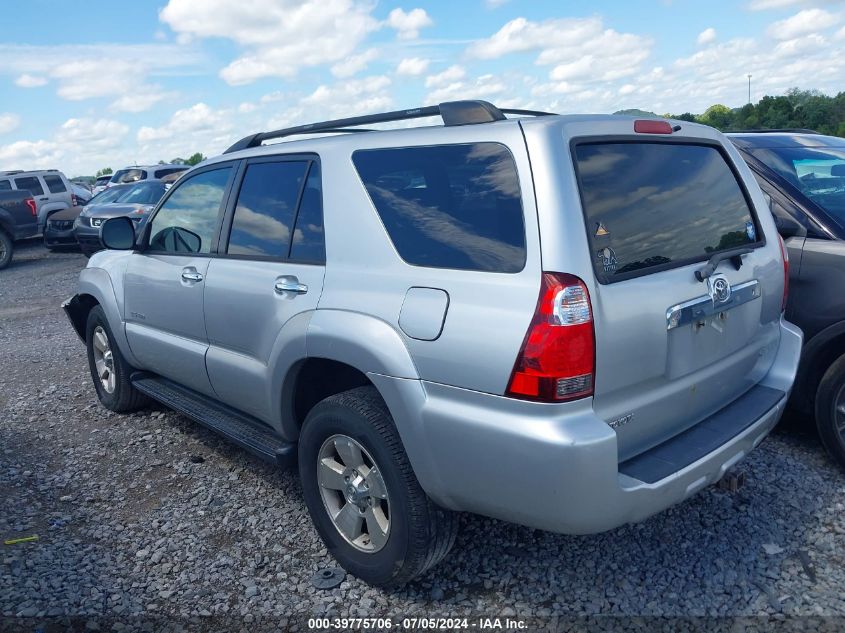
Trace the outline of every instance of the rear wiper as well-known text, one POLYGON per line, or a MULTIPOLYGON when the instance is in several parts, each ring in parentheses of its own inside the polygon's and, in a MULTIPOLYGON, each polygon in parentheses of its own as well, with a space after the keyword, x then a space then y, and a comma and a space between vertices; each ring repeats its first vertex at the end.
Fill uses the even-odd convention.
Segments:
POLYGON ((716 253, 708 260, 707 264, 695 272, 695 276, 698 281, 702 282, 711 276, 720 262, 729 259, 730 259, 738 271, 742 265, 742 256, 752 252, 754 248, 748 247, 743 247, 735 249, 723 251, 716 253))

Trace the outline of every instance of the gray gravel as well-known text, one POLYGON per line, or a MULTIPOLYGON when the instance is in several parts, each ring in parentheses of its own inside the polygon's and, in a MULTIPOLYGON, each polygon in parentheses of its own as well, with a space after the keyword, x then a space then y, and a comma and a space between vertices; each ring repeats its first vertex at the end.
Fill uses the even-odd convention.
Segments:
MULTIPOLYGON (((157 408, 124 417, 98 407, 82 347, 58 306, 71 293, 85 258, 75 253, 49 254, 35 241, 21 246, 10 269, 0 272, 0 616, 0 629, 34 630, 40 621, 91 630, 165 629, 165 625, 210 630, 307 629, 307 616, 423 616, 476 614, 564 619, 547 621, 560 626, 572 616, 844 616, 845 476, 827 459, 813 434, 803 430, 799 419, 780 429, 742 464, 749 481, 734 495, 713 488, 645 522, 595 536, 573 537, 551 534, 474 516, 463 516, 461 533, 450 558, 422 579, 396 594, 372 589, 349 575, 336 590, 316 590, 309 580, 318 569, 335 565, 312 528, 295 473, 276 471, 173 412, 157 408), (38 534, 37 542, 3 546, 2 540, 38 534)), ((622 627, 628 619, 602 620, 622 627)))

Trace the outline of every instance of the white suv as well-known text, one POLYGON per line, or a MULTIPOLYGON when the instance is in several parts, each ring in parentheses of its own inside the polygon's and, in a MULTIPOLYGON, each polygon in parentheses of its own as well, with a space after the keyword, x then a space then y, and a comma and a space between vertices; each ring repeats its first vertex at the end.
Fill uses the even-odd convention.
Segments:
POLYGON ((37 206, 38 226, 38 232, 43 231, 49 216, 53 213, 78 204, 70 182, 62 172, 54 169, 45 170, 27 171, 20 170, 0 172, 0 191, 17 190, 28 190, 32 195, 37 206))

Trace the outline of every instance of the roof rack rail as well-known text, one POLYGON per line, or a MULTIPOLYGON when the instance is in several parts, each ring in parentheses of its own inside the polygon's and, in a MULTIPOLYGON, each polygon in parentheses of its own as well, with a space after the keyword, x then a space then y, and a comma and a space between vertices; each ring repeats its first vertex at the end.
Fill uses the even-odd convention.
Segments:
POLYGON ((529 116, 546 116, 552 113, 529 110, 511 109, 500 109, 487 101, 477 100, 443 102, 438 105, 359 116, 313 123, 267 132, 260 132, 243 138, 227 149, 223 154, 260 146, 265 141, 294 135, 320 133, 340 133, 374 131, 363 129, 350 129, 356 126, 437 116, 441 116, 445 126, 452 126, 485 123, 506 119, 505 114, 511 114, 529 116))
POLYGON ((793 133, 816 134, 820 134, 820 132, 811 129, 799 128, 773 128, 769 129, 756 129, 734 130, 728 130, 727 133, 741 133, 745 134, 752 133, 793 133))

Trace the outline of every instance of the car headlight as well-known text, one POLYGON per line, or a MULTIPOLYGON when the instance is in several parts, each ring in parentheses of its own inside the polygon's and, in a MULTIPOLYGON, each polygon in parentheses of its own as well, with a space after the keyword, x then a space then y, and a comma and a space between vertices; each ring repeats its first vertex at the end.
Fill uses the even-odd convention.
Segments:
POLYGON ((91 226, 94 227, 98 227, 102 225, 103 219, 101 218, 92 218, 91 221, 91 226))

